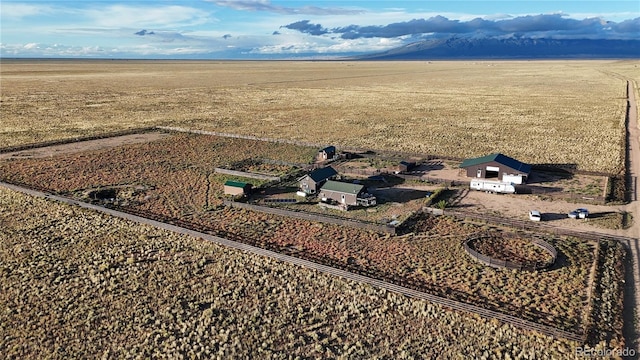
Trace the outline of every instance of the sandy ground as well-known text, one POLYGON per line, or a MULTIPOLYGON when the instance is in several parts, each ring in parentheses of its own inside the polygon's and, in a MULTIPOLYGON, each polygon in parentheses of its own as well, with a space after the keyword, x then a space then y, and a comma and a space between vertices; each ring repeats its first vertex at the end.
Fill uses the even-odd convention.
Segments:
POLYGON ((149 132, 151 133, 136 134, 113 137, 65 144, 51 146, 26 150, 0 154, 0 160, 15 158, 23 159, 28 158, 42 158, 74 153, 111 148, 129 144, 144 143, 158 140, 171 135, 167 133, 157 132, 149 132))
MULTIPOLYGON (((587 208, 590 212, 592 218, 613 212, 628 211, 628 205, 618 205, 614 206, 583 204, 561 200, 541 200, 537 195, 509 194, 490 194, 479 191, 471 191, 466 188, 457 188, 459 196, 453 198, 452 208, 471 212, 484 213, 503 217, 508 219, 523 220, 528 220, 528 210, 537 210, 541 212, 545 223, 559 227, 584 231, 589 231, 622 236, 629 236, 633 233, 632 229, 622 230, 605 229, 589 223, 589 219, 585 220, 570 219, 567 215, 570 211, 579 208, 587 208)), ((402 184, 391 188, 377 189, 373 191, 375 195, 382 194, 397 201, 402 202, 425 197, 427 191, 433 191, 439 188, 439 185, 402 184)))
POLYGON ((589 224, 589 220, 577 220, 568 218, 567 214, 577 208, 587 208, 592 218, 612 212, 626 211, 626 205, 614 206, 582 204, 560 200, 540 200, 536 195, 508 194, 489 194, 478 191, 467 191, 456 206, 467 211, 480 212, 502 216, 509 219, 528 220, 528 211, 537 210, 542 213, 544 222, 555 226, 585 231, 593 231, 615 235, 628 236, 630 230, 617 230, 601 228, 589 224))

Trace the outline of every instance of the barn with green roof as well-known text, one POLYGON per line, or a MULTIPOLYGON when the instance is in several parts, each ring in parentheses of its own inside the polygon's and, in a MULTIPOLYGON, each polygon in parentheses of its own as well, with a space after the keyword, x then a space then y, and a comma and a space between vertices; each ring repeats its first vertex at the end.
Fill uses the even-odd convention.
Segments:
POLYGON ((224 183, 224 195, 231 195, 235 196, 240 195, 246 195, 250 193, 252 188, 252 184, 244 182, 238 181, 229 180, 224 183))

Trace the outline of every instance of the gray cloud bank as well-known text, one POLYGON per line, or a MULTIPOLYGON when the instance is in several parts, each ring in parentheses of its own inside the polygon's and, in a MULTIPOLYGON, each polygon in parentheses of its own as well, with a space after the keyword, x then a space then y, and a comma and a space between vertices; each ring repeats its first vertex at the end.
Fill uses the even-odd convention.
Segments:
POLYGON ((417 19, 380 26, 368 26, 352 25, 329 29, 324 27, 320 24, 314 24, 307 20, 303 20, 286 25, 282 27, 313 35, 335 34, 344 39, 373 38, 393 38, 403 36, 430 34, 461 34, 492 36, 502 36, 509 35, 560 38, 640 39, 640 17, 618 23, 605 21, 598 18, 590 18, 579 20, 568 18, 560 14, 542 15, 524 16, 503 20, 489 20, 478 18, 468 21, 451 20, 442 16, 437 16, 426 19, 417 19))

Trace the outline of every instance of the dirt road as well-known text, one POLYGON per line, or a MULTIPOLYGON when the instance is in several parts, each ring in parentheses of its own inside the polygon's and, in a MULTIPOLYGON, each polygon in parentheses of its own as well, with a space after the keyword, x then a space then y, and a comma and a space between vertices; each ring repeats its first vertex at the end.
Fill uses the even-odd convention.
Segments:
POLYGON ((160 132, 150 132, 148 133, 132 134, 113 137, 108 137, 99 139, 62 144, 42 147, 0 154, 0 160, 15 158, 21 159, 28 158, 42 158, 94 150, 106 149, 130 144, 145 143, 161 139, 171 134, 160 132))
POLYGON ((640 175, 640 129, 638 123, 638 116, 636 95, 632 81, 628 81, 629 106, 628 137, 628 174, 631 187, 630 202, 627 206, 627 211, 633 213, 635 225, 630 229, 630 233, 626 236, 633 237, 635 241, 629 243, 631 260, 626 265, 631 268, 627 270, 627 285, 625 299, 625 310, 629 310, 625 313, 625 336, 629 342, 627 345, 633 348, 638 352, 640 349, 640 246, 639 242, 640 234, 640 226, 637 225, 640 220, 640 203, 638 199, 638 179, 640 175))

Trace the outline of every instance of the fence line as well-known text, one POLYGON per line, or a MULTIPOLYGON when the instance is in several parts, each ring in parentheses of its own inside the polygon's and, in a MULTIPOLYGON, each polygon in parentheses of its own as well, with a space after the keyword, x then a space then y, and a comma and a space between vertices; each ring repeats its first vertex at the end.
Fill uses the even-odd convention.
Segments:
POLYGON ((603 176, 615 176, 615 173, 584 170, 576 169, 574 165, 558 164, 532 164, 532 170, 536 170, 546 172, 558 172, 558 171, 571 173, 572 174, 582 175, 603 176))
POLYGON ((124 130, 92 135, 75 137, 71 138, 55 140, 19 145, 4 147, 0 148, 0 153, 5 153, 14 152, 58 145, 94 140, 130 135, 143 133, 158 130, 154 127, 144 127, 142 128, 135 128, 124 130))
POLYGON ((601 240, 610 240, 619 241, 625 243, 636 240, 636 239, 628 237, 613 235, 592 232, 573 230, 555 227, 551 225, 536 223, 528 221, 509 219, 491 215, 469 212, 457 209, 445 209, 444 213, 461 219, 469 218, 483 221, 519 229, 534 231, 538 231, 542 229, 546 232, 551 234, 565 236, 572 236, 588 240, 598 241, 601 240))
POLYGON ((434 183, 441 184, 446 184, 451 186, 464 185, 469 185, 471 181, 461 180, 456 180, 439 178, 427 176, 421 176, 405 174, 397 174, 395 175, 406 180, 434 183))
POLYGON ((311 147, 323 148, 328 145, 295 140, 285 139, 281 139, 262 137, 221 132, 189 129, 180 127, 158 126, 157 128, 162 130, 178 132, 199 134, 202 135, 210 135, 223 137, 243 139, 261 141, 265 142, 280 143, 284 143, 302 146, 311 147))
POLYGON ((298 163, 290 162, 279 160, 269 159, 265 158, 261 158, 260 161, 263 163, 267 164, 280 165, 294 167, 303 168, 309 166, 309 164, 298 163))
POLYGON ((272 176, 261 174, 249 172, 239 171, 221 168, 215 168, 214 171, 216 173, 243 177, 271 181, 275 181, 280 182, 281 178, 276 176, 272 176))
MULTIPOLYGON (((308 147, 325 148, 327 144, 322 144, 296 140, 271 138, 212 131, 189 129, 180 127, 160 126, 136 128, 99 134, 56 140, 12 146, 0 148, 0 153, 4 153, 63 144, 85 141, 142 133, 155 130, 159 130, 217 136, 278 143, 284 143, 308 147)), ((343 151, 358 153, 359 152, 364 153, 368 151, 379 152, 405 158, 415 157, 422 158, 429 160, 439 159, 453 161, 463 161, 464 158, 452 156, 433 154, 423 154, 400 151, 375 149, 371 150, 364 150, 359 147, 338 147, 343 151)), ((578 174, 604 176, 615 176, 616 174, 592 171, 588 171, 576 169, 569 166, 565 167, 560 164, 532 164, 533 169, 548 171, 567 171, 574 174, 578 174)), ((427 181, 438 181, 438 179, 429 180, 427 181)))
MULTIPOLYGON (((322 144, 296 140, 271 138, 220 132, 212 131, 188 129, 180 127, 160 126, 155 127, 160 130, 207 135, 261 141, 290 144, 309 147, 314 147, 320 149, 329 146, 326 144, 322 144)), ((343 146, 335 146, 342 151, 356 153, 366 153, 370 151, 383 153, 403 158, 416 157, 423 158, 427 160, 439 159, 457 161, 465 160, 462 158, 443 155, 427 154, 422 154, 391 150, 373 149, 364 149, 355 147, 343 146)))
MULTIPOLYGON (((422 182, 434 183, 441 184, 446 184, 452 186, 468 184, 471 182, 463 180, 456 180, 439 178, 422 175, 422 176, 417 175, 405 174, 400 173, 398 174, 392 174, 395 176, 407 180, 422 182)), ((336 170, 342 173, 347 173, 360 175, 373 176, 386 174, 390 174, 390 172, 386 170, 376 169, 355 169, 351 168, 341 165, 332 165, 336 170)))
POLYGON ((471 256, 478 261, 488 266, 496 268, 502 268, 532 271, 542 270, 551 266, 554 264, 557 258, 557 251, 552 245, 541 239, 532 239, 532 244, 540 247, 551 255, 552 255, 552 260, 548 262, 542 263, 537 262, 533 263, 523 263, 497 259, 480 253, 470 247, 469 242, 476 240, 481 240, 488 235, 484 233, 474 234, 468 237, 463 243, 464 250, 471 256))
POLYGON ((396 232, 396 228, 387 225, 365 222, 353 219, 349 219, 325 216, 323 215, 306 212, 289 210, 252 204, 238 202, 225 200, 224 203, 226 206, 237 207, 282 216, 297 218, 305 220, 313 221, 337 225, 341 225, 394 235, 396 232))
POLYGON ((550 253, 552 255, 553 261, 554 263, 557 258, 557 250, 551 244, 541 239, 535 238, 530 242, 535 245, 550 253))
POLYGON ((589 334, 591 326, 590 321, 593 315, 593 311, 594 303, 593 295, 596 283, 596 279, 598 271, 599 265, 598 267, 600 256, 601 242, 597 241, 595 246, 594 257, 587 282, 588 286, 586 287, 587 295, 586 306, 583 310, 583 332, 585 335, 589 334))
MULTIPOLYGON (((556 190, 547 188, 543 186, 531 185, 522 185, 516 187, 516 191, 520 188, 527 193, 529 192, 533 195, 542 195, 551 197, 556 198, 565 199, 586 200, 600 204, 606 204, 606 197, 598 195, 591 195, 579 194, 556 190)), ((606 183, 603 191, 606 192, 606 183)))
POLYGON ((334 164, 335 165, 330 165, 340 173, 345 173, 361 175, 372 176, 384 174, 388 174, 388 172, 387 171, 383 171, 379 169, 367 170, 369 169, 356 169, 347 167, 342 165, 334 164))
POLYGON ((441 216, 444 215, 444 211, 445 210, 436 208, 430 207, 423 207, 423 211, 426 213, 432 214, 437 216, 441 216))

